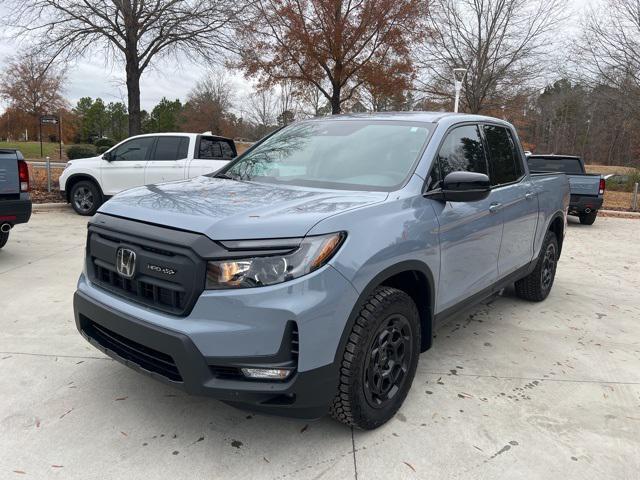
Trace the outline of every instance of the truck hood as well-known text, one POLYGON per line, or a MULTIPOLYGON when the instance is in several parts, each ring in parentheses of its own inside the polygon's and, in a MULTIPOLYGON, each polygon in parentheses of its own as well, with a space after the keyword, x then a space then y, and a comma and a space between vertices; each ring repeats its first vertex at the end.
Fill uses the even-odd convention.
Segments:
POLYGON ((383 192, 344 191, 243 182, 202 176, 190 180, 140 187, 122 192, 104 204, 98 211, 102 213, 204 234, 214 240, 227 240, 298 237, 303 236, 318 222, 330 216, 349 210, 385 200, 388 194, 383 192))

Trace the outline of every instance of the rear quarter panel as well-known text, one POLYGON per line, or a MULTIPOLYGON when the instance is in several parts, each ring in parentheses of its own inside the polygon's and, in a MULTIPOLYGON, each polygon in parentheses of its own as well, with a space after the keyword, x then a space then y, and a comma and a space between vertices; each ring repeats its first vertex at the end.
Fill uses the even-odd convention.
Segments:
POLYGON ((534 259, 538 256, 545 236, 552 221, 559 215, 563 216, 563 221, 566 225, 566 214, 568 209, 570 196, 569 189, 569 182, 566 174, 531 174, 531 181, 537 193, 539 205, 538 224, 534 240, 534 259))

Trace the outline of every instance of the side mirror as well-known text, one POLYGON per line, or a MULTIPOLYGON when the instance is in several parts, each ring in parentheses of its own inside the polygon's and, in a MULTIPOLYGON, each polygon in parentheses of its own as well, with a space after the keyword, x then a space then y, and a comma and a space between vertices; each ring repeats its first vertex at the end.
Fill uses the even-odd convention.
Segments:
POLYGON ((106 152, 102 155, 102 159, 109 162, 112 160, 111 152, 106 152))
POLYGON ((482 200, 488 197, 491 189, 489 177, 485 174, 472 172, 458 171, 447 174, 443 181, 441 189, 443 196, 446 201, 457 202, 469 202, 482 200))

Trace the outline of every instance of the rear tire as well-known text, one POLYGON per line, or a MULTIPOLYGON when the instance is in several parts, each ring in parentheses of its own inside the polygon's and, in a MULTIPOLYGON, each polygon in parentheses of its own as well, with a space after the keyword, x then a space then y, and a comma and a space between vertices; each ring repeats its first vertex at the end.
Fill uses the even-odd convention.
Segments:
POLYGON ((591 225, 595 222, 597 215, 597 211, 593 211, 587 214, 585 213, 579 215, 579 219, 581 224, 586 225, 591 225))
POLYGON ((538 302, 544 300, 549 294, 553 285, 559 253, 557 238, 553 231, 548 231, 546 235, 534 270, 526 277, 515 282, 515 290, 518 297, 528 300, 538 302))
POLYGON ((347 425, 367 430, 377 428, 393 417, 402 404, 411 386, 416 371, 420 349, 420 324, 418 311, 414 302, 405 292, 385 286, 376 289, 363 305, 349 335, 340 366, 340 379, 336 395, 330 407, 330 412, 334 418, 347 425))
POLYGON ((5 232, 7 233, 0 232, 0 249, 4 247, 6 244, 8 240, 10 232, 5 232))
POLYGON ((94 182, 87 180, 83 180, 73 185, 73 186, 70 192, 70 201, 73 208, 79 215, 88 216, 93 216, 103 202, 102 195, 99 188, 94 182))

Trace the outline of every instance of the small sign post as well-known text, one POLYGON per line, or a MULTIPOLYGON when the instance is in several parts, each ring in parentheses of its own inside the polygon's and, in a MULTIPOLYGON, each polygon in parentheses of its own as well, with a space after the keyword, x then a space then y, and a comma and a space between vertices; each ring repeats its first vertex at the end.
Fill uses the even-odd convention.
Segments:
POLYGON ((62 149, 61 126, 61 119, 60 115, 49 114, 47 115, 41 115, 39 125, 40 137, 41 157, 45 156, 43 155, 42 129, 42 125, 45 124, 57 125, 58 127, 59 150, 60 160, 62 160, 62 149))

